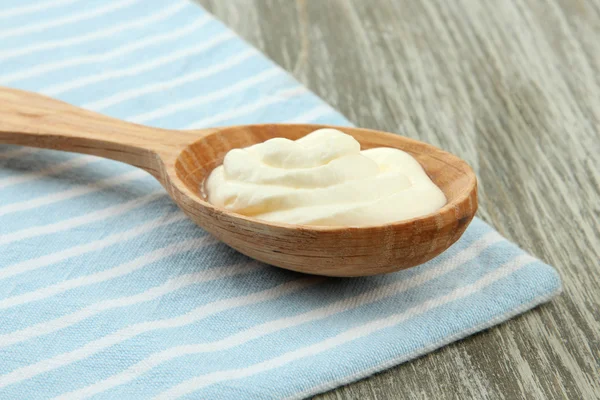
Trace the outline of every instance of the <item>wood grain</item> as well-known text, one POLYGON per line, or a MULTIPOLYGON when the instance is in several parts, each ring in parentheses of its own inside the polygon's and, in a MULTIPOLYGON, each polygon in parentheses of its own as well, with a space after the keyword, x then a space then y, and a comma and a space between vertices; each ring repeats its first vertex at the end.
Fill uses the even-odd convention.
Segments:
POLYGON ((168 189, 191 219, 221 240, 242 253, 269 264, 304 273, 332 276, 365 276, 396 271, 424 263, 444 251, 462 235, 474 216, 477 208, 477 181, 472 169, 460 158, 424 143, 392 134, 356 128, 336 127, 341 131, 354 137, 364 149, 376 147, 393 147, 406 151, 418 160, 432 180, 445 194, 448 203, 434 213, 411 219, 382 225, 359 227, 335 227, 286 224, 260 220, 231 213, 224 209, 211 206, 198 196, 198 190, 214 167, 221 165, 224 157, 231 149, 247 147, 275 137, 282 137, 295 140, 326 126, 316 125, 264 124, 215 129, 213 133, 187 147, 174 165, 174 171, 184 184, 183 189, 173 177, 174 173, 169 173, 173 187, 168 189))
MULTIPOLYGON (((144 169, 165 184, 162 164, 159 159, 158 155, 168 158, 175 158, 183 148, 195 138, 177 131, 170 131, 129 123, 93 112, 38 94, 15 89, 0 87, 0 143, 12 144, 90 154, 123 162, 144 169)), ((196 132, 198 138, 205 132, 196 132)))
POLYGON ((359 126, 396 132, 437 145, 467 160, 479 176, 480 216, 523 248, 559 269, 566 292, 554 301, 505 324, 358 383, 324 394, 321 399, 457 399, 474 398, 497 399, 600 399, 600 39, 600 0, 525 0, 503 1, 486 0, 428 1, 406 0, 297 0, 197 0, 359 126))
POLYGON ((433 181, 445 194, 448 203, 435 212, 424 216, 387 224, 355 228, 281 224, 236 214, 210 204, 200 190, 214 167, 221 165, 226 154, 232 149, 247 147, 279 136, 294 140, 327 126, 298 124, 268 124, 226 127, 193 131, 166 130, 129 123, 91 112, 39 94, 13 89, 0 87, 0 143, 6 143, 77 152, 109 158, 140 167, 156 177, 183 211, 197 224, 240 252, 268 264, 295 271, 318 275, 337 276, 364 276, 392 272, 421 264, 434 258, 457 241, 473 218, 477 209, 477 181, 472 169, 460 158, 422 142, 389 133, 346 127, 338 128, 356 139, 364 149, 376 147, 394 147, 410 153, 421 165, 433 181))

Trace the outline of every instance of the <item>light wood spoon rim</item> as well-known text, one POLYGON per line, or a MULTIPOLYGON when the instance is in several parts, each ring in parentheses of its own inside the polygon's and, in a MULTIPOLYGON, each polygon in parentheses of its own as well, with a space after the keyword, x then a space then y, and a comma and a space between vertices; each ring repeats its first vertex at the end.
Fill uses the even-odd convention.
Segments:
MULTIPOLYGON (((392 134, 366 129, 309 124, 262 124, 183 131, 159 129, 126 122, 75 107, 66 103, 37 94, 9 88, 0 88, 0 143, 6 143, 84 153, 124 162, 145 170, 154 176, 167 190, 172 199, 199 225, 242 253, 271 264, 296 271, 335 276, 358 276, 389 272, 413 266, 428 260, 445 250, 460 237, 472 219, 477 209, 477 180, 471 168, 461 158, 422 142, 392 134), (360 227, 334 227, 275 223, 237 214, 208 203, 201 194, 196 175, 205 176, 209 171, 198 159, 209 157, 205 153, 213 152, 210 170, 219 164, 228 147, 238 143, 239 147, 267 139, 272 132, 297 136, 324 127, 333 127, 355 136, 362 144, 369 142, 371 147, 388 142, 418 157, 439 161, 443 167, 456 169, 461 180, 458 192, 448 196, 448 203, 438 211, 421 217, 385 224, 360 227), (378 246, 377 235, 381 236, 380 252, 367 247, 378 246), (431 247, 426 251, 428 242, 419 234, 430 235, 431 247), (194 165, 196 169, 188 172, 189 165, 194 165), (339 246, 356 247, 344 249, 339 246)), ((437 166, 438 179, 450 173, 437 166)), ((427 173, 432 172, 421 162, 427 173)))
MULTIPOLYGON (((195 198, 205 206, 211 208, 220 213, 234 214, 240 219, 286 229, 306 229, 318 231, 333 232, 338 232, 350 229, 359 229, 363 230, 368 229, 392 227, 399 227, 412 224, 414 221, 433 218, 438 214, 447 212, 452 209, 458 204, 468 200, 473 189, 477 187, 477 182, 474 172, 471 176, 470 185, 464 187, 463 193, 447 202, 443 207, 434 212, 418 217, 382 224, 378 224, 358 226, 324 226, 265 221, 260 219, 232 212, 222 207, 216 206, 209 202, 200 194, 191 190, 186 186, 189 191, 189 195, 195 198)), ((364 132, 368 132, 382 136, 388 136, 394 139, 398 138, 398 135, 381 131, 364 128, 356 128, 352 127, 323 124, 300 124, 278 123, 280 127, 309 127, 313 131, 319 129, 330 128, 344 131, 350 129, 359 129, 364 132)), ((448 165, 453 168, 458 168, 457 165, 461 165, 466 169, 472 170, 470 166, 463 160, 451 153, 438 149, 440 153, 444 153, 447 160, 453 158, 453 163, 448 165)), ((403 142, 435 147, 424 142, 402 136, 403 142)), ((255 128, 259 129, 275 124, 249 124, 244 126, 250 128, 255 128)), ((181 132, 188 132, 192 134, 200 133, 205 134, 206 130, 182 130, 181 132)), ((219 128, 212 128, 208 135, 217 131, 230 129, 235 127, 221 127, 219 128)), ((431 157, 431 152, 427 154, 431 157)))

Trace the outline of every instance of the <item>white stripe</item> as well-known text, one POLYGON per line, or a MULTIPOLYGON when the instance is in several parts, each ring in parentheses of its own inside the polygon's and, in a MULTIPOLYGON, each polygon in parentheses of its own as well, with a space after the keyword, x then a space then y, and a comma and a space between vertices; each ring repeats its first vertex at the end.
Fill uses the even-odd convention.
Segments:
POLYGON ((147 62, 123 69, 104 72, 68 81, 69 82, 53 85, 45 88, 39 91, 49 96, 55 96, 71 90, 111 79, 136 75, 173 62, 180 59, 204 52, 222 43, 235 37, 233 33, 228 31, 207 41, 188 48, 181 49, 151 60, 147 62))
MULTIPOLYGON (((164 248, 158 249, 143 255, 133 260, 109 269, 92 274, 79 277, 63 281, 37 290, 0 300, 0 310, 48 298, 75 288, 81 287, 106 281, 129 274, 149 264, 164 258, 208 245, 216 242, 216 238, 206 235, 201 238, 179 242, 164 248)), ((153 228, 164 225, 164 223, 158 224, 153 220, 153 228)))
POLYGON ((367 336, 382 330, 393 327, 407 320, 447 304, 474 294, 520 269, 524 266, 535 261, 532 257, 525 255, 517 258, 484 276, 472 284, 455 289, 448 294, 431 299, 412 307, 405 311, 385 318, 378 319, 357 327, 349 329, 335 336, 320 342, 294 350, 268 360, 238 369, 223 370, 199 376, 185 381, 159 394, 155 399, 175 399, 216 383, 240 379, 278 368, 297 360, 317 355, 326 351, 367 336))
POLYGON ((16 16, 33 13, 57 7, 74 3, 81 0, 52 0, 45 2, 38 2, 34 4, 30 5, 22 6, 0 11, 0 18, 14 17, 16 16))
POLYGON ((112 26, 107 29, 99 30, 86 34, 64 39, 54 40, 36 43, 26 47, 21 47, 14 49, 0 51, 0 60, 4 60, 25 55, 29 55, 38 51, 50 50, 67 47, 92 41, 98 39, 108 37, 131 29, 142 28, 152 25, 169 17, 188 5, 188 2, 179 2, 143 18, 133 20, 116 26, 112 26))
POLYGON ((138 123, 143 123, 151 120, 169 115, 179 111, 197 107, 206 104, 225 98, 260 83, 281 73, 279 69, 270 69, 252 77, 244 80, 220 90, 206 94, 201 95, 190 99, 162 107, 156 110, 137 115, 127 120, 138 123))
POLYGON ((299 315, 279 319, 258 325, 217 341, 190 345, 177 346, 154 354, 139 362, 122 372, 83 388, 59 397, 67 399, 85 398, 99 393, 137 378, 160 364, 181 356, 206 352, 225 350, 278 331, 328 317, 351 309, 355 309, 401 293, 422 285, 431 280, 446 274, 472 260, 493 244, 503 240, 501 236, 494 231, 485 235, 465 249, 461 251, 435 268, 425 270, 421 273, 405 280, 396 281, 375 288, 358 295, 343 299, 299 315))
MULTIPOLYGON (((245 263, 216 268, 195 273, 181 275, 168 280, 161 285, 149 289, 142 293, 107 300, 95 303, 67 315, 62 316, 52 320, 42 322, 14 332, 0 335, 0 348, 41 336, 66 328, 102 312, 113 309, 134 305, 151 301, 186 287, 200 283, 252 272, 262 269, 259 263, 245 263)), ((200 241, 196 241, 193 249, 200 245, 200 241)), ((176 247, 182 244, 178 244, 170 247, 176 247)))
POLYGON ((114 177, 107 178, 84 186, 79 186, 63 191, 54 193, 44 196, 25 201, 17 202, 0 207, 0 217, 11 213, 28 210, 42 206, 62 201, 86 194, 95 192, 130 181, 139 179, 148 175, 140 170, 136 170, 114 177))
POLYGON ((80 226, 109 218, 113 218, 119 215, 144 205, 160 197, 167 197, 163 190, 159 192, 155 192, 145 196, 131 200, 127 202, 91 212, 90 213, 45 225, 22 229, 5 234, 0 234, 0 245, 4 245, 18 241, 47 234, 53 234, 80 226))
POLYGON ((0 82, 5 85, 10 84, 16 81, 35 78, 46 73, 72 67, 88 64, 97 64, 109 61, 129 53, 165 42, 174 40, 181 37, 185 36, 203 26, 211 20, 208 16, 200 18, 188 25, 168 32, 150 36, 146 36, 142 39, 122 46, 105 53, 83 56, 67 59, 62 59, 55 62, 39 64, 31 68, 18 71, 8 75, 0 76, 0 82))
POLYGON ((289 123, 307 123, 312 121, 320 117, 332 114, 335 112, 330 106, 326 105, 320 105, 303 114, 291 119, 284 122, 289 123))
POLYGON ((250 305, 279 298, 290 294, 323 281, 323 278, 310 277, 288 282, 273 288, 247 295, 220 300, 208 303, 178 317, 139 323, 128 326, 118 331, 99 339, 87 343, 83 346, 69 352, 57 355, 49 359, 45 359, 33 364, 19 368, 7 374, 0 376, 0 387, 4 387, 69 364, 78 360, 84 359, 105 349, 144 333, 160 329, 169 329, 190 324, 226 310, 250 305))
POLYGON ((0 160, 6 159, 10 159, 34 153, 39 151, 39 149, 36 149, 28 147, 18 147, 20 148, 13 149, 0 153, 0 160))
MULTIPOLYGON (((68 248, 63 250, 36 258, 16 263, 0 269, 0 280, 44 267, 93 251, 97 251, 117 243, 129 240, 160 227, 186 218, 183 213, 175 212, 155 219, 125 231, 112 234, 102 239, 68 248)), ((0 309, 18 304, 31 293, 15 296, 0 301, 0 309)))
POLYGON ((69 170, 77 168, 98 160, 99 158, 91 156, 80 156, 51 166, 45 169, 17 175, 0 178, 0 189, 4 188, 11 185, 20 184, 34 180, 36 180, 46 176, 59 174, 69 170))
POLYGON ((303 94, 309 91, 305 88, 300 86, 290 89, 286 89, 278 92, 271 96, 265 97, 254 103, 217 114, 211 117, 198 120, 187 126, 185 129, 193 129, 210 127, 214 125, 222 122, 231 120, 235 118, 250 114, 263 108, 273 104, 281 103, 291 97, 303 94))
POLYGON ((0 40, 22 35, 26 34, 42 32, 51 28, 65 25, 71 23, 88 20, 134 4, 139 2, 142 0, 123 0, 118 2, 110 2, 107 6, 98 8, 93 10, 67 16, 63 18, 53 20, 43 23, 35 23, 15 29, 0 31, 0 40))
POLYGON ((291 400, 304 399, 312 395, 326 391, 350 383, 378 372, 392 367, 430 352, 461 339, 510 319, 547 301, 561 293, 561 290, 541 295, 535 298, 531 301, 514 308, 507 312, 490 319, 485 322, 443 338, 435 343, 422 347, 417 350, 407 354, 406 353, 373 367, 359 371, 359 372, 336 380, 323 383, 299 393, 296 393, 284 399, 291 400))
MULTIPOLYGON (((180 76, 170 81, 158 82, 141 87, 120 92, 114 95, 101 100, 83 105, 83 107, 97 111, 101 110, 128 100, 152 93, 161 92, 172 89, 183 84, 214 75, 224 70, 239 64, 251 57, 258 54, 254 48, 233 56, 221 63, 215 64, 209 67, 197 70, 186 75, 180 76)), ((161 110, 165 109, 169 109, 172 105, 161 107, 161 110)))

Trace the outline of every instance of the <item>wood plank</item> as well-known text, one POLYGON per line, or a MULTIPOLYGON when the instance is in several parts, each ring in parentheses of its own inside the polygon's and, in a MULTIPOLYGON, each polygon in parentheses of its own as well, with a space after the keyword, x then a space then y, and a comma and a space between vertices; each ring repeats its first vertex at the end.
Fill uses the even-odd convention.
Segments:
POLYGON ((600 0, 495 1, 491 0, 424 1, 396 0, 296 0, 198 0, 201 4, 359 126, 392 131, 435 144, 461 156, 473 166, 480 179, 480 216, 529 252, 557 267, 563 278, 566 292, 553 302, 499 326, 372 377, 319 396, 323 399, 374 399, 553 398, 586 399, 600 398, 600 93, 600 0))

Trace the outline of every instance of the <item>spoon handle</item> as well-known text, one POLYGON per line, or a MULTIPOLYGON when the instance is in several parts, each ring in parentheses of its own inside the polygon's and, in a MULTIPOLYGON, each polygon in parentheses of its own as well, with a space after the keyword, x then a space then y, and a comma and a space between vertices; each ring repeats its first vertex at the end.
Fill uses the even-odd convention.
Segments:
POLYGON ((123 162, 139 167, 158 177, 159 173, 159 154, 177 150, 183 139, 189 141, 190 136, 178 131, 163 130, 130 123, 85 110, 39 94, 13 89, 0 87, 0 143, 12 144, 90 154, 123 162))

